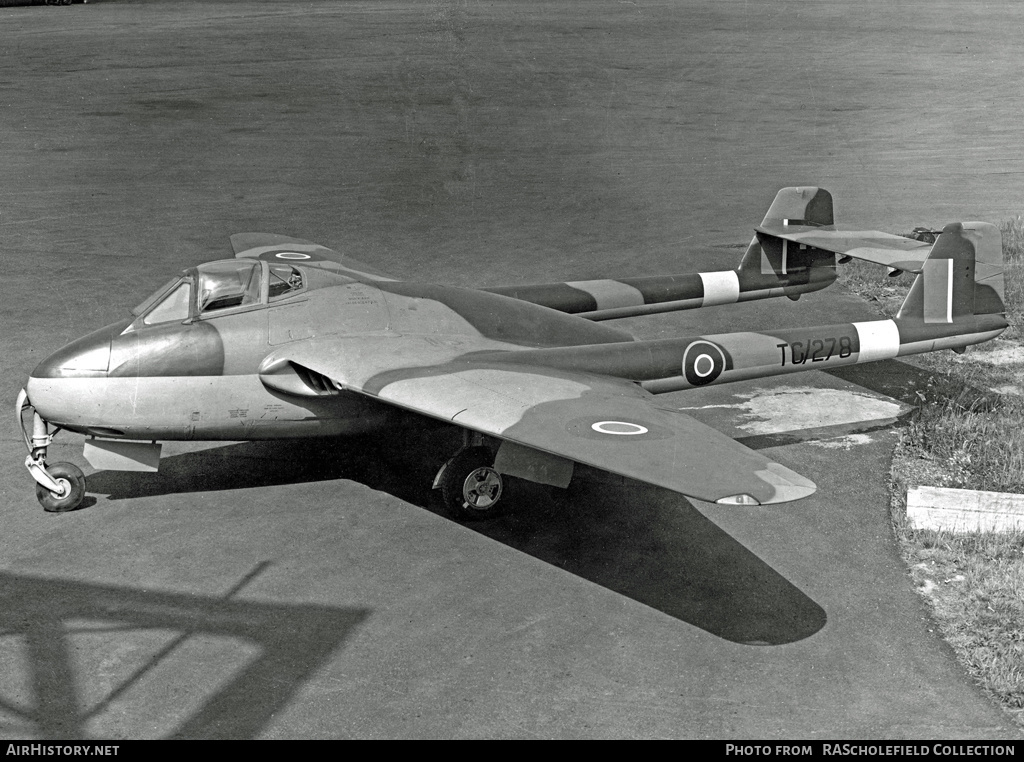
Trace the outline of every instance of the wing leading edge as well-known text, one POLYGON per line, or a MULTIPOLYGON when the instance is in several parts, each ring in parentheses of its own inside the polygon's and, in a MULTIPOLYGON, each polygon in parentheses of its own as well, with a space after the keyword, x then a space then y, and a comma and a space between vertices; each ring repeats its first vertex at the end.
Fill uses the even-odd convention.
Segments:
POLYGON ((817 489, 811 481, 684 414, 655 404, 652 396, 632 383, 607 377, 499 361, 475 362, 459 350, 460 360, 437 345, 437 340, 406 336, 390 338, 377 336, 306 340, 268 357, 263 366, 270 369, 289 362, 331 379, 341 389, 354 391, 396 406, 607 471, 673 490, 702 501, 738 504, 768 504, 786 502, 808 496, 817 489), (442 360, 439 364, 420 364, 428 357, 442 360), (405 358, 389 363, 386 358, 405 358))

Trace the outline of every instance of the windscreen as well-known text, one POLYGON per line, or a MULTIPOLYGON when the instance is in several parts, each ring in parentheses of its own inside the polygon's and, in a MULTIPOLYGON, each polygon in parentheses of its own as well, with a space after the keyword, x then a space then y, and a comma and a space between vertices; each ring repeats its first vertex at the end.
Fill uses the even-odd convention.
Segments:
POLYGON ((165 322, 176 321, 181 322, 190 317, 191 283, 183 282, 175 288, 142 319, 147 326, 165 322))
POLYGON ((181 276, 176 276, 167 282, 160 288, 155 291, 142 302, 130 311, 136 316, 142 315, 145 312, 174 285, 181 279, 181 276))

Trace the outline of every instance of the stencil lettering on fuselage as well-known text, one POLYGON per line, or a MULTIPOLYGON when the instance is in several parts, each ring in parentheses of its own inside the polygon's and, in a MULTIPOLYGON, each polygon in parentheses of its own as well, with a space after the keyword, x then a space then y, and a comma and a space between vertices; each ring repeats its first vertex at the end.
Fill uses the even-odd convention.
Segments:
POLYGON ((309 309, 315 330, 317 335, 344 333, 357 334, 367 332, 383 331, 389 327, 390 321, 389 311, 382 293, 375 287, 361 282, 310 291, 309 296, 309 309))

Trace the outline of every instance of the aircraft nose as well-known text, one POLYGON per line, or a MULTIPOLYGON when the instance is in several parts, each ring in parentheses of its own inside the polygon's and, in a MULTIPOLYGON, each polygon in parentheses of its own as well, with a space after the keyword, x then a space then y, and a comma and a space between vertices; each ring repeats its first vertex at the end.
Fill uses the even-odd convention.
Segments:
POLYGON ((103 376, 107 373, 111 352, 111 344, 113 337, 120 334, 127 326, 130 321, 123 321, 98 330, 71 343, 54 353, 40 363, 31 373, 31 378, 42 379, 77 377, 92 377, 103 376))
POLYGON ((105 380, 110 360, 112 339, 123 331, 131 321, 122 321, 94 332, 71 343, 46 358, 32 372, 26 386, 29 402, 43 418, 53 424, 71 428, 92 422, 101 390, 96 380, 105 380))

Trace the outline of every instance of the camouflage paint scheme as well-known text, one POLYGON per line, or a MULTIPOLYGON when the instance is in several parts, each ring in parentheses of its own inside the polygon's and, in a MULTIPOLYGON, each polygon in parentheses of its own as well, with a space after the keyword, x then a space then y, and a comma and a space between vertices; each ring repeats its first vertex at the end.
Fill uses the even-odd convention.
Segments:
MULTIPOLYGON (((748 247, 738 268, 730 271, 608 280, 596 280, 484 289, 490 292, 502 294, 594 320, 606 320, 783 296, 796 300, 802 294, 825 288, 835 280, 835 257, 831 249, 799 245, 784 263, 767 254, 773 248, 755 235, 748 247)), ((786 215, 794 210, 808 208, 822 220, 832 221, 832 197, 826 191, 791 188, 780 191, 761 225, 776 228, 788 222, 786 215), (827 198, 827 213, 821 209, 823 198, 827 198)))
POLYGON ((832 196, 817 187, 781 190, 736 271, 478 290, 399 281, 317 244, 263 233, 232 236, 236 258, 259 263, 261 290, 249 304, 204 314, 197 301, 202 268, 190 271, 146 302, 137 316, 86 336, 49 357, 34 370, 26 388, 29 401, 44 421, 109 442, 115 440, 237 440, 351 434, 387 424, 395 407, 456 424, 500 441, 496 466, 501 472, 565 486, 577 461, 708 501, 777 503, 812 494, 815 484, 678 411, 660 405, 652 394, 812 369, 854 364, 946 348, 958 349, 995 337, 1005 329, 1000 231, 984 222, 947 225, 935 245, 889 243, 884 233, 838 234, 832 227, 832 196), (799 293, 825 287, 835 279, 835 252, 856 256, 882 249, 920 272, 897 319, 761 332, 743 332, 640 342, 601 319, 799 293), (188 319, 148 325, 146 321, 182 281, 192 284, 188 319), (294 273, 294 283, 276 297, 270 294, 271 268, 294 273))

